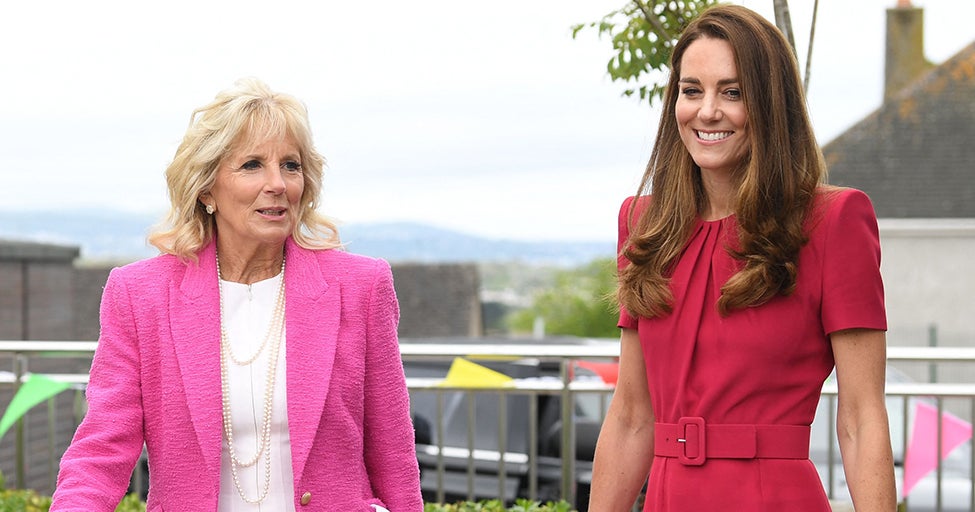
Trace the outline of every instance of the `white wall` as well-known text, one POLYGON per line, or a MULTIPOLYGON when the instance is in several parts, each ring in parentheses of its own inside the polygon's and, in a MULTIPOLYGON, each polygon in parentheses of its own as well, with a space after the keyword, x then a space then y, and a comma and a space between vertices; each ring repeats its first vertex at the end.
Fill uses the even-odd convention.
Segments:
POLYGON ((938 344, 948 346, 975 346, 975 219, 880 219, 882 254, 881 268, 884 280, 889 329, 888 338, 891 345, 927 345, 928 325, 937 325, 938 344))
MULTIPOLYGON (((927 346, 929 342, 929 330, 933 325, 936 330, 936 341, 938 346, 975 346, 975 219, 881 219, 879 223, 882 249, 881 270, 884 278, 888 323, 888 344, 892 346, 927 346)), ((972 382, 971 368, 966 365, 943 365, 938 369, 937 380, 945 382, 972 382)), ((928 380, 929 371, 926 364, 900 364, 899 368, 906 371, 916 380, 928 380)))

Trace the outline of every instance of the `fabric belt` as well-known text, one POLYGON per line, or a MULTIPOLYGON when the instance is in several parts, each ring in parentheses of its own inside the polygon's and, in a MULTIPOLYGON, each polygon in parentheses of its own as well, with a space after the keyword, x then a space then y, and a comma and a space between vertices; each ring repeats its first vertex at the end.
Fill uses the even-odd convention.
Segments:
POLYGON ((694 466, 701 465, 709 458, 734 459, 808 459, 809 453, 810 427, 789 425, 709 424, 700 417, 681 417, 677 424, 667 423, 655 423, 654 456, 677 458, 682 464, 694 466))

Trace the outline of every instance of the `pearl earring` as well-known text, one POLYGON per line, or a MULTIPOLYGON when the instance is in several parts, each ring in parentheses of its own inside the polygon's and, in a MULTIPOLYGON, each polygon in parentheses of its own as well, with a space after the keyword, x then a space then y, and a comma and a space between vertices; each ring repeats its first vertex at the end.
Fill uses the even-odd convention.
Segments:
POLYGON ((213 205, 207 204, 206 206, 205 204, 205 209, 208 215, 213 215, 215 211, 215 207, 213 205))

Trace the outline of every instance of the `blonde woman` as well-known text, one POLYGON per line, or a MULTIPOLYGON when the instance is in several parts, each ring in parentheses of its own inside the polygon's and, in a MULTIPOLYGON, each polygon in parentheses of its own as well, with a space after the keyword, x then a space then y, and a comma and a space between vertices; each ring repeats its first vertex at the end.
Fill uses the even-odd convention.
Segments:
POLYGON ((340 251, 336 228, 316 211, 322 180, 323 159, 314 149, 305 107, 293 97, 271 91, 261 81, 244 79, 196 112, 166 174, 172 208, 167 226, 149 237, 163 255, 112 270, 101 306, 101 332, 87 391, 89 410, 62 460, 52 511, 113 511, 126 490, 128 479, 145 443, 150 466, 147 511, 372 511, 415 512, 423 509, 407 391, 397 340, 398 309, 388 263, 340 251))

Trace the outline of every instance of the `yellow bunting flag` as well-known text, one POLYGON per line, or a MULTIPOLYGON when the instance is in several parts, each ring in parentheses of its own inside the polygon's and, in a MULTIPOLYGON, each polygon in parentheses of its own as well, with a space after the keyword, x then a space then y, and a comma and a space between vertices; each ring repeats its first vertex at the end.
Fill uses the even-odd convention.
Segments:
POLYGON ((512 385, 513 379, 504 374, 461 358, 455 358, 452 363, 447 375, 440 385, 447 387, 481 388, 490 387, 500 387, 512 385))

